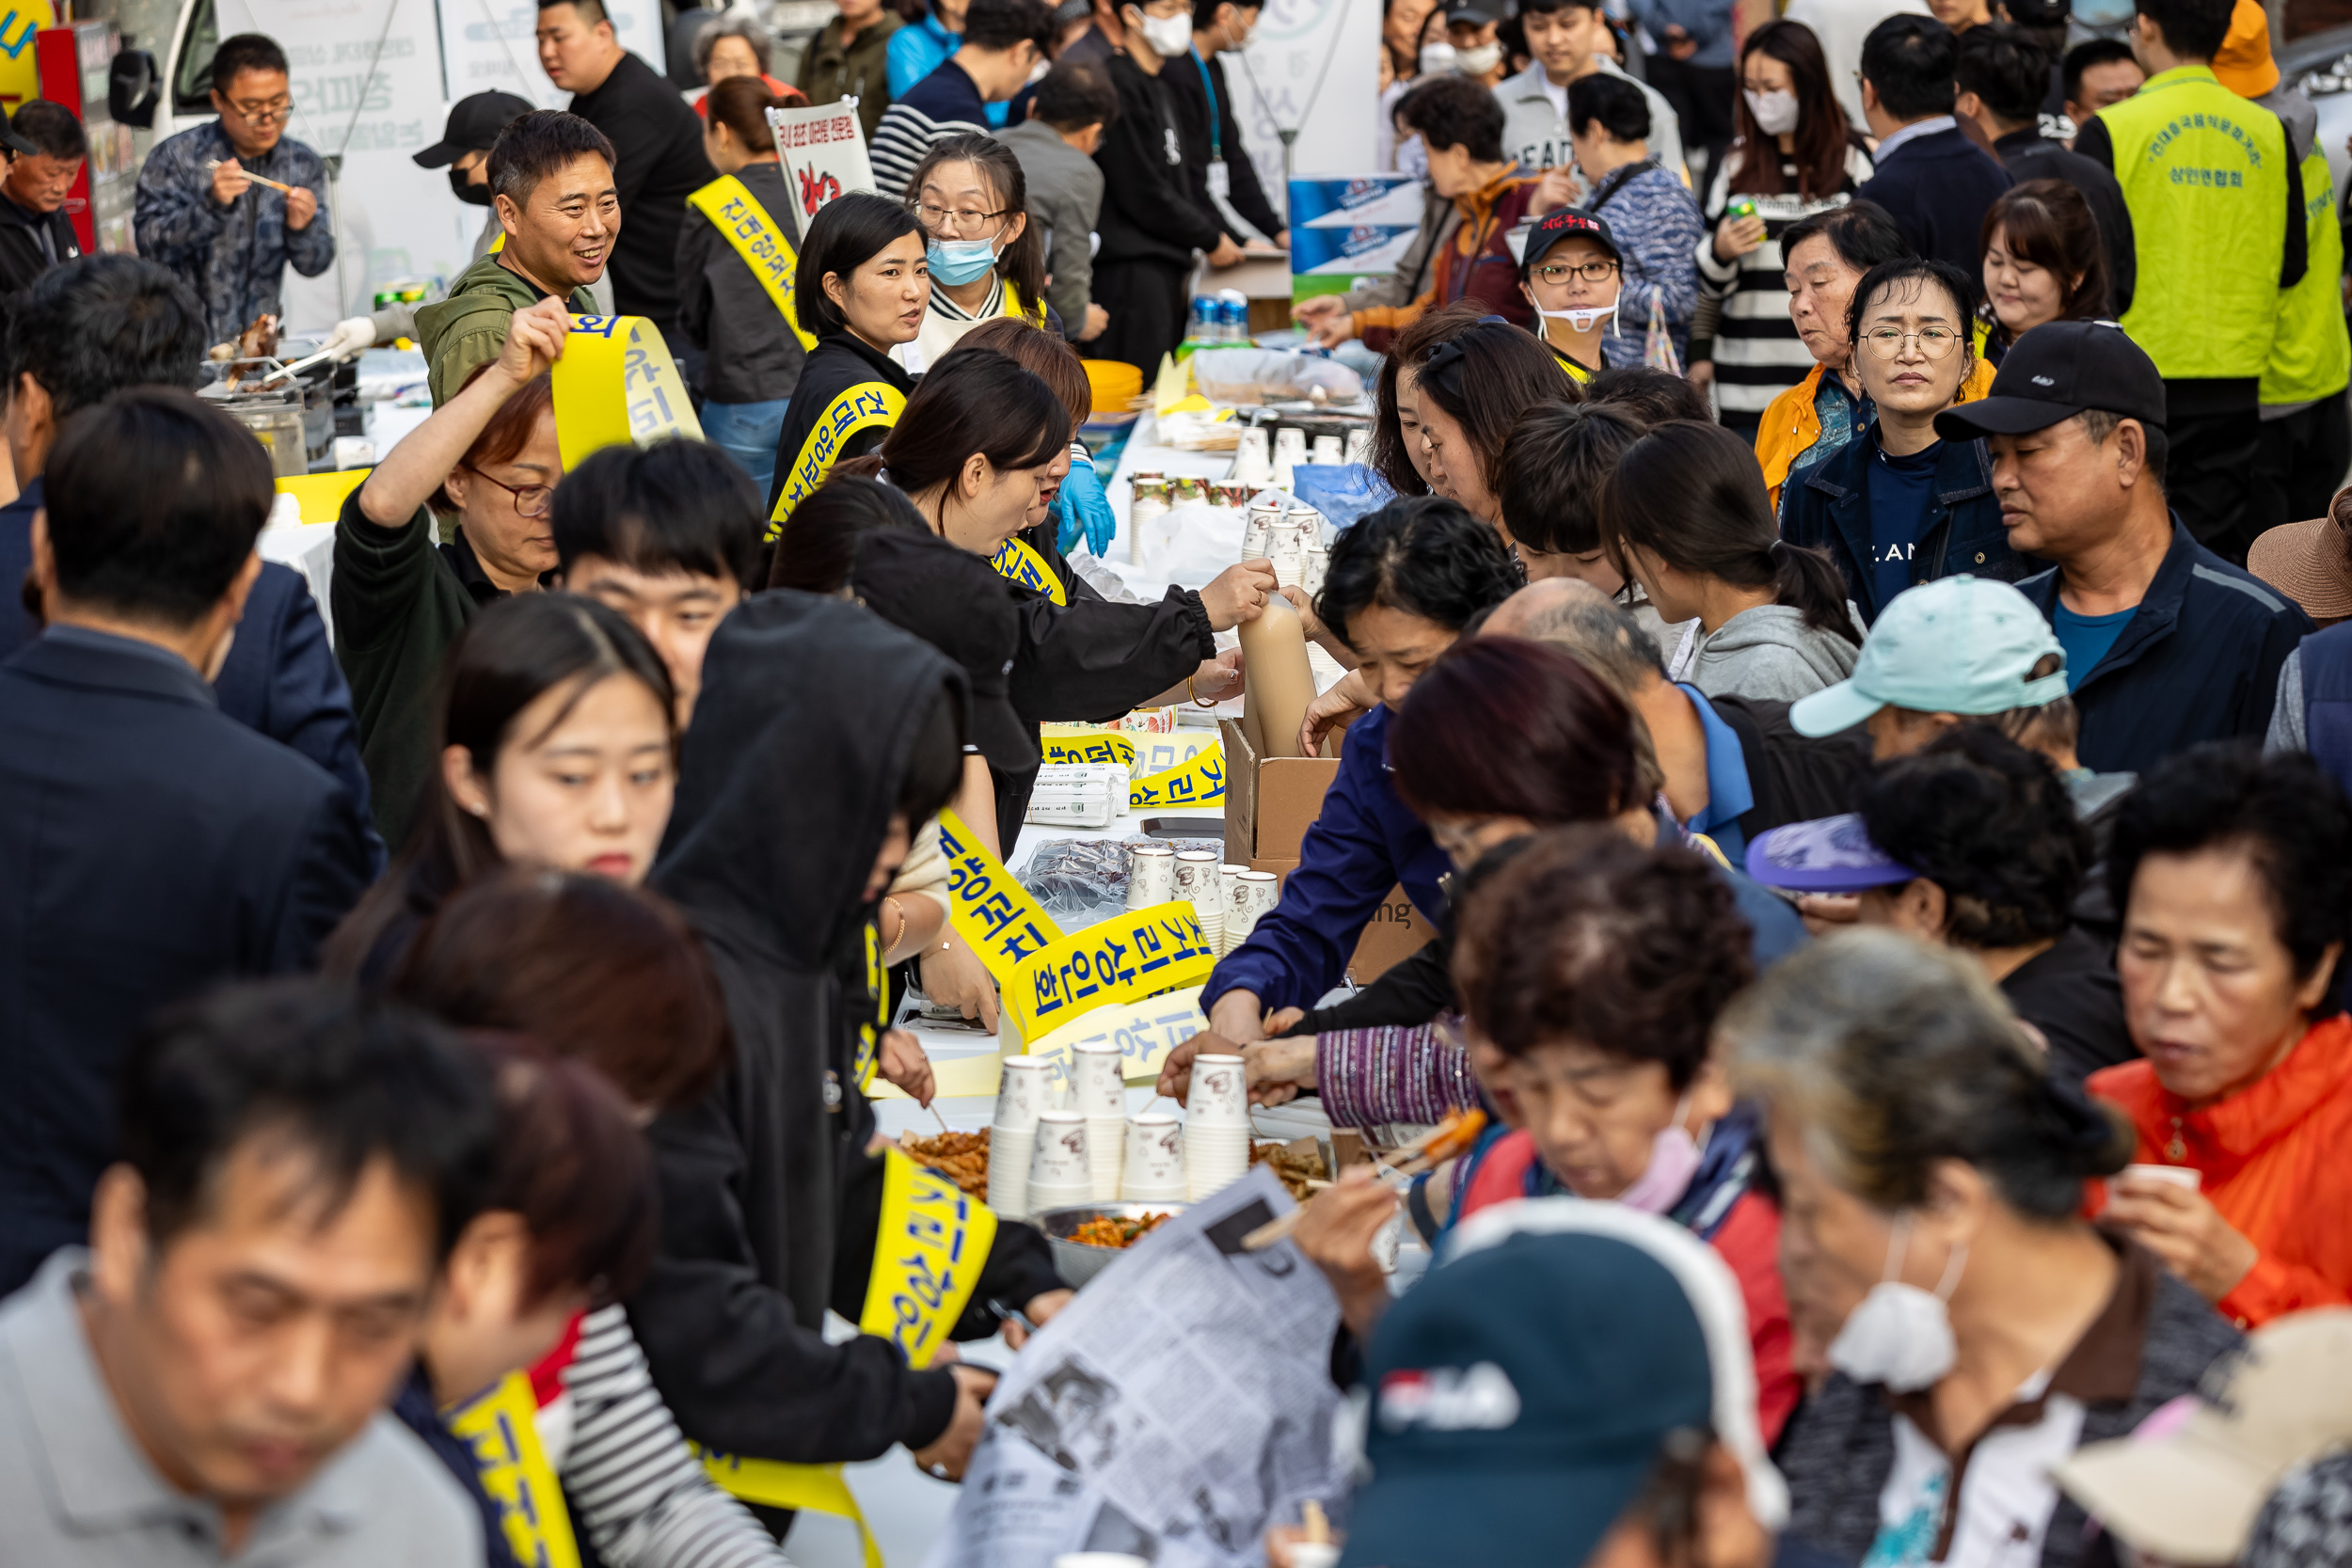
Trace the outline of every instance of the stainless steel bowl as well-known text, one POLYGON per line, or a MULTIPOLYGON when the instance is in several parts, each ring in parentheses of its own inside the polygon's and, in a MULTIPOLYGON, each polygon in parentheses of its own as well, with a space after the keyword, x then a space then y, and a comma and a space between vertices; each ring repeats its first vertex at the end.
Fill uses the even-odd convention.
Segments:
POLYGON ((1061 1207, 1041 1211, 1028 1217, 1048 1238, 1058 1272, 1073 1287, 1082 1286, 1126 1250, 1079 1243, 1070 1239, 1076 1228, 1086 1221, 1100 1218, 1140 1218, 1152 1213, 1175 1214, 1187 1208, 1184 1202, 1114 1202, 1061 1207))

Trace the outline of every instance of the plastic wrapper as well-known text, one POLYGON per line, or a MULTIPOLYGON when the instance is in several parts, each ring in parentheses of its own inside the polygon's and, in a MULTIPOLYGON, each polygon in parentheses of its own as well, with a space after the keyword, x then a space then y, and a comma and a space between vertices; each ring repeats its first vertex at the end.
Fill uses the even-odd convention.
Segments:
POLYGON ((1304 353, 1253 348, 1224 348, 1197 350, 1191 360, 1195 382, 1202 395, 1217 403, 1253 407, 1269 402, 1310 399, 1318 388, 1330 404, 1354 403, 1363 395, 1363 380, 1355 371, 1332 359, 1304 353))
POLYGON ((1395 499, 1393 490, 1366 464, 1320 465, 1311 464, 1294 467, 1291 486, 1299 503, 1314 508, 1334 529, 1346 529, 1362 516, 1395 499))
POLYGON ((1040 844, 1018 879, 1066 934, 1109 917, 1124 908, 1127 887, 1126 850, 1129 844, 1160 843, 1178 850, 1203 849, 1224 856, 1222 839, 1154 839, 1139 835, 1123 840, 1056 839, 1040 844))

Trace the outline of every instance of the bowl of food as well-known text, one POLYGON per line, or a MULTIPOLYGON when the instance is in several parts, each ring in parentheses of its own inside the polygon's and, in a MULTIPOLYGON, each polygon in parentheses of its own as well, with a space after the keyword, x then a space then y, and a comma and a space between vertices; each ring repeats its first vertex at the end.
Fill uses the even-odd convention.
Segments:
POLYGON ((1073 1287, 1082 1286, 1139 1239, 1187 1206, 1181 1202, 1117 1202, 1069 1206, 1044 1210, 1029 1218, 1048 1238, 1058 1272, 1073 1287))

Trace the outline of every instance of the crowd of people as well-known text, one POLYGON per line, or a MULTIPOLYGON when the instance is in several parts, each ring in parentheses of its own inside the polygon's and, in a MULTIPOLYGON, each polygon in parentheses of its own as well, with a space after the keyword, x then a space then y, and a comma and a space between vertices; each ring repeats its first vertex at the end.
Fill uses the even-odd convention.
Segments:
MULTIPOLYGON (((1275 908, 1217 962, 1156 1087, 1182 1102, 1202 1053, 1238 1054, 1256 1105, 1314 1095, 1336 1128, 1421 1127, 1483 1112, 1477 1141, 1404 1187, 1353 1164, 1308 1199, 1294 1240, 1338 1306, 1327 1372, 1364 1416, 1333 1520, 1362 1568, 2352 1564, 2352 1061, 2341 971, 2352 927, 2352 356, 2332 177, 2253 0, 2137 0, 2119 41, 2028 0, 1804 0, 1751 27, 1717 0, 1388 2, 1375 97, 1382 161, 1423 182, 1426 215, 1395 273, 1297 304, 1298 338, 1368 372, 1372 507, 1338 531, 1311 595, 1255 559, 1151 601, 1106 589, 1089 358, 1155 370, 1184 334, 1192 281, 1289 237, 1226 69, 1262 16, 1248 0, 846 0, 791 70, 748 16, 681 12, 669 80, 620 45, 598 0, 539 7, 538 61, 569 107, 469 97, 419 160, 487 214, 475 258, 438 301, 340 324, 343 346, 413 335, 434 407, 342 500, 326 598, 256 549, 276 494, 265 449, 196 390, 205 358, 334 257, 318 153, 287 137, 289 60, 258 34, 220 40, 208 124, 160 142, 139 177, 138 255, 79 255, 65 197, 90 148, 62 107, 25 103, 0 134, 0 356, 14 499, 1 514, 0 884, 0 1488, 8 1550, 43 1563, 781 1564, 793 1514, 890 1449, 954 1482, 991 1435, 992 1371, 867 1330, 898 1154, 877 1130, 878 1084, 930 1104, 939 1079, 899 1010, 910 997, 998 1029, 998 985, 950 916, 941 817, 1016 864, 1047 725, 1242 694, 1234 631, 1280 597, 1343 673, 1308 705, 1295 750, 1338 765, 1275 908), (581 451, 554 388, 581 315, 648 321, 691 388, 704 436, 581 451), (879 186, 802 211, 765 114, 854 97, 879 186), (1350 956, 1396 887, 1438 935, 1361 987, 1350 956), (1406 1232, 1436 1261, 1400 1290, 1388 1240, 1406 1232)), ((1003 1217, 935 1295, 927 1337, 1022 1348, 1074 1299, 1041 1230, 1003 1217)), ((1288 1518, 1231 1560, 1328 1563, 1288 1518)))

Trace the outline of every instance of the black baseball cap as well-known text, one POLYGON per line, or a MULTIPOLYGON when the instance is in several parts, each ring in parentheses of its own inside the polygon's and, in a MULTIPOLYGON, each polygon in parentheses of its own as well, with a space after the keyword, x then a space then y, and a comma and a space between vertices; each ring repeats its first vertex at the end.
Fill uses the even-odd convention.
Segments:
POLYGON ((11 155, 32 155, 39 151, 38 147, 15 130, 5 110, 0 110, 0 148, 4 148, 11 155))
POLYGON ((2058 321, 2029 329, 2010 348, 1985 398, 1959 405, 1935 417, 1937 435, 1952 439, 1975 439, 1993 435, 2017 435, 2041 430, 2092 408, 2138 420, 2162 430, 2166 418, 2166 396, 2162 379, 2149 356, 2113 321, 2058 321))
POLYGON ((1020 641, 1020 625, 1006 581, 984 560, 934 534, 909 527, 886 527, 865 531, 858 540, 850 584, 859 599, 883 619, 931 644, 965 670, 970 691, 972 741, 993 768, 1012 775, 1033 768, 1041 761, 1034 730, 1020 721, 1009 699, 1009 675, 1020 641))
POLYGON ((516 119, 533 110, 534 104, 516 94, 488 90, 461 99, 451 107, 442 140, 413 154, 413 162, 425 168, 444 167, 469 152, 489 150, 504 128, 516 119))
POLYGON ((1613 260, 1622 262, 1622 253, 1608 221, 1581 208, 1559 208, 1539 220, 1528 233, 1518 270, 1519 280, 1524 284, 1534 265, 1556 245, 1568 238, 1588 238, 1602 245, 1613 260))
POLYGON ((1498 23, 1505 13, 1501 4, 1475 3, 1451 5, 1446 11, 1445 24, 1449 28, 1457 25, 1481 27, 1498 23))

